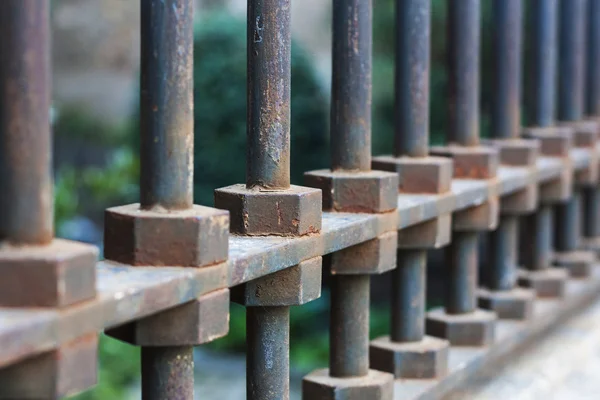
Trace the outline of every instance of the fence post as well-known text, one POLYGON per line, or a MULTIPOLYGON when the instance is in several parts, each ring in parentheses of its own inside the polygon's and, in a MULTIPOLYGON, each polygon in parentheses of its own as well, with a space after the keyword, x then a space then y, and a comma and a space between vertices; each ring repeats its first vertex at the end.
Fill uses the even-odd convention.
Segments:
MULTIPOLYGON (((194 136, 193 113, 193 0, 150 0, 141 2, 140 153, 140 203, 106 209, 104 238, 106 259, 129 266, 173 266, 197 268, 219 264, 227 259, 229 217, 227 212, 193 204, 193 158, 194 136)), ((142 398, 146 400, 171 398, 192 399, 194 390, 193 346, 208 342, 227 334, 229 315, 229 289, 222 289, 205 295, 185 304, 136 321, 107 330, 107 334, 133 345, 141 346, 142 382, 142 398)))
MULTIPOLYGON (((0 3, 0 33, 2 37, 0 48, 0 151, 0 307, 41 307, 65 310, 71 306, 94 298, 96 294, 96 271, 97 249, 92 246, 54 238, 53 214, 52 147, 50 124, 51 82, 49 2, 32 0, 8 0, 0 3)), ((96 381, 97 332, 90 333, 71 340, 52 351, 39 354, 0 370, 0 398, 57 398, 77 393, 94 385, 96 381)))
MULTIPOLYGON (((372 0, 333 0, 333 47, 331 113, 331 145, 332 163, 330 169, 307 172, 304 177, 307 185, 323 189, 323 210, 349 212, 386 213, 393 219, 397 205, 398 176, 394 173, 371 170, 372 25, 372 0)), ((382 273, 394 268, 398 234, 393 230, 365 243, 333 253, 330 258, 331 289, 330 344, 329 369, 314 371, 303 379, 303 399, 317 398, 324 399, 352 398, 393 399, 393 375, 369 369, 369 333, 370 275, 382 273)))
MULTIPOLYGON (((480 6, 480 0, 450 0, 448 4, 448 72, 449 76, 448 141, 446 147, 433 147, 431 153, 454 158, 454 178, 466 178, 487 181, 492 186, 496 176, 499 160, 498 151, 494 148, 480 146, 479 129, 480 6)), ((482 346, 491 344, 494 340, 496 313, 477 308, 478 262, 478 233, 496 229, 497 224, 499 200, 493 193, 483 204, 453 213, 453 240, 447 249, 448 277, 444 307, 428 312, 425 332, 434 336, 447 339, 452 345, 482 346)))

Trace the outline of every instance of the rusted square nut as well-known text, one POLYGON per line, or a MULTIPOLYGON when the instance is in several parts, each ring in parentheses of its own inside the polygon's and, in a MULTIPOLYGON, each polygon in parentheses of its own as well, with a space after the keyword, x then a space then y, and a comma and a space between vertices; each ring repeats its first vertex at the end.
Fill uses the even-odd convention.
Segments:
POLYGON ((499 210, 499 202, 498 198, 491 198, 479 205, 455 212, 453 216, 453 230, 461 232, 486 231, 496 230, 498 224, 499 210))
POLYGON ((76 303, 94 298, 96 294, 96 263, 98 255, 97 247, 81 243, 58 239, 54 239, 50 244, 42 246, 21 246, 1 245, 0 250, 0 306, 9 307, 65 307, 76 303))
POLYGON ((313 233, 317 233, 321 231, 322 201, 321 190, 317 189, 292 185, 289 189, 283 190, 269 191, 257 188, 250 189, 243 185, 235 185, 215 190, 215 207, 230 211, 231 222, 231 232, 235 234, 252 236, 259 235, 300 236, 313 233))
POLYGON ((388 373, 373 370, 369 370, 367 375, 362 377, 357 377, 337 378, 329 376, 328 368, 315 371, 304 377, 302 384, 302 395, 303 399, 318 400, 360 400, 364 399, 375 400, 393 400, 394 379, 393 375, 388 373))
POLYGON ((391 231, 382 234, 376 238, 360 244, 343 249, 333 253, 325 259, 328 259, 331 274, 336 275, 375 274, 381 274, 396 268, 396 257, 397 251, 398 235, 396 231, 391 231))
POLYGON ((307 172, 304 176, 306 186, 322 189, 323 204, 324 211, 379 213, 394 211, 397 207, 398 174, 381 171, 353 172, 321 170, 307 172))
POLYGON ((441 194, 450 191, 454 165, 452 159, 444 157, 405 157, 380 156, 372 158, 372 169, 394 172, 398 174, 399 179, 398 192, 408 194, 441 194))
POLYGON ((97 357, 98 337, 97 333, 91 333, 62 345, 57 349, 28 359, 0 370, 0 399, 57 399, 73 395, 90 388, 97 383, 97 357))
POLYGON ((532 317, 534 301, 536 297, 536 292, 530 289, 518 288, 518 287, 511 290, 494 291, 481 288, 478 291, 478 306, 483 309, 494 311, 497 315, 499 319, 526 320, 532 317))
POLYGON ((529 185, 522 189, 508 195, 501 197, 500 202, 500 213, 504 215, 525 215, 531 213, 537 209, 539 202, 539 185, 535 183, 529 185))
POLYGON ((449 341, 452 346, 487 346, 492 344, 495 339, 495 325, 497 318, 496 314, 490 311, 478 309, 471 313, 461 314, 447 314, 444 309, 438 308, 427 313, 426 324, 426 331, 428 335, 445 339, 449 341))
POLYGON ((541 184, 539 193, 540 203, 550 205, 567 201, 572 196, 574 175, 573 166, 570 160, 566 159, 565 158, 562 170, 559 177, 550 181, 541 184))
POLYGON ((435 156, 450 157, 454 163, 454 170, 453 177, 459 179, 491 179, 496 177, 499 164, 499 153, 496 148, 478 146, 470 147, 452 145, 446 146, 435 146, 431 148, 430 153, 435 156))
POLYGON ((575 171, 575 180, 578 185, 588 186, 598 184, 599 174, 599 158, 596 149, 600 134, 600 124, 595 120, 582 120, 562 123, 562 125, 573 129, 573 140, 575 148, 580 148, 587 149, 590 155, 590 162, 586 168, 575 171))
POLYGON ((569 127, 559 126, 550 126, 548 127, 530 127, 524 129, 522 134, 523 138, 536 139, 540 142, 540 154, 544 156, 553 157, 566 158, 570 158, 570 151, 573 146, 573 129, 569 127))
POLYGON ((138 346, 191 346, 205 344, 228 334, 229 326, 229 289, 220 289, 204 295, 192 301, 127 324, 107 330, 106 334, 116 339, 138 346))
POLYGON ((227 211, 196 205, 189 209, 177 211, 141 210, 138 203, 106 209, 104 237, 106 259, 134 266, 167 266, 200 267, 209 266, 227 260, 228 251, 229 217, 227 211))
POLYGON ((452 215, 448 214, 403 229, 398 232, 398 249, 404 249, 409 250, 413 249, 418 250, 435 249, 443 247, 450 243, 451 239, 452 223, 452 215))
POLYGON ((591 275, 597 260, 596 256, 593 252, 581 250, 576 251, 566 252, 555 252, 553 262, 557 266, 566 269, 571 277, 576 278, 583 278, 588 277, 591 275))
POLYGON ((533 139, 498 139, 484 141, 481 143, 495 148, 499 151, 500 163, 502 165, 517 167, 535 167, 537 159, 540 153, 540 141, 533 139))
POLYGON ((296 265, 237 286, 231 289, 231 293, 232 301, 247 307, 289 306, 300 305, 313 301, 321 296, 322 257, 316 257, 303 261, 296 265))
POLYGON ((448 356, 449 342, 445 340, 429 336, 425 336, 421 341, 401 343, 392 342, 388 336, 385 336, 371 341, 369 353, 370 357, 370 366, 374 369, 394 374, 395 378, 414 379, 431 379, 442 378, 447 374, 448 366, 448 356))
POLYGON ((568 273, 566 270, 559 268, 548 268, 540 270, 524 270, 522 269, 518 271, 518 282, 519 286, 534 289, 538 297, 547 298, 561 298, 564 296, 565 292, 566 283, 568 279, 568 273))

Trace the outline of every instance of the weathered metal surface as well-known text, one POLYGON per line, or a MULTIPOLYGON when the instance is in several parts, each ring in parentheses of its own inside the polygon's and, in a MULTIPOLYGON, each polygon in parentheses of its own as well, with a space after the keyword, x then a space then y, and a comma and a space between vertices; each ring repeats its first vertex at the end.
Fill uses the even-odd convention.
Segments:
POLYGON ((382 337, 371 341, 370 350, 370 365, 374 369, 392 373, 396 378, 407 379, 439 379, 444 377, 447 373, 449 343, 445 340, 425 335, 422 339, 415 341, 396 342, 387 337, 382 337))
POLYGON ((397 207, 398 175, 390 172, 376 171, 354 172, 323 170, 318 170, 305 173, 305 183, 309 186, 322 190, 322 198, 323 210, 328 211, 351 212, 378 213, 393 211, 397 207))
POLYGON ((143 400, 186 399, 193 399, 194 393, 194 371, 193 350, 193 346, 172 346, 170 347, 142 347, 141 354, 141 367, 143 380, 141 384, 143 400))
POLYGON ((451 157, 454 163, 454 178, 473 179, 491 179, 496 177, 499 164, 499 155, 498 150, 488 147, 474 147, 449 145, 444 147, 436 146, 431 148, 431 155, 451 157))
POLYGON ((321 190, 292 185, 285 190, 262 190, 256 187, 250 189, 241 184, 215 190, 215 207, 230 211, 231 224, 230 229, 232 233, 251 236, 259 235, 298 236, 318 233, 321 229, 321 209, 322 197, 321 190))
POLYGON ((559 252, 554 255, 554 264, 567 270, 572 278, 584 278, 590 276, 598 261, 596 255, 593 251, 579 250, 573 250, 575 251, 563 252, 559 252))
POLYGON ((585 91, 586 95, 585 110, 585 114, 589 116, 600 116, 600 74, 596 68, 600 63, 600 4, 596 1, 592 0, 588 0, 586 12, 587 17, 586 48, 586 68, 585 91))
POLYGON ((397 268, 392 272, 391 287, 391 329, 390 339, 394 342, 417 342, 422 340, 424 336, 424 323, 426 292, 426 282, 425 278, 427 255, 426 251, 416 250, 398 251, 397 268))
POLYGON ((492 311, 496 313, 499 319, 527 320, 532 316, 533 306, 537 294, 534 290, 530 289, 516 287, 513 285, 510 289, 502 290, 495 290, 479 289, 477 293, 478 297, 478 305, 480 308, 492 311))
POLYGON ((274 307, 300 305, 313 301, 321 296, 322 257, 316 257, 304 261, 295 266, 262 277, 232 288, 232 301, 248 307, 274 307))
POLYGON ((431 5, 429 0, 397 0, 396 5, 396 16, 395 33, 396 37, 395 56, 395 134, 394 156, 425 157, 429 154, 429 97, 431 14, 431 5))
POLYGON ((418 249, 423 250, 440 248, 446 246, 451 242, 452 223, 452 215, 449 214, 402 229, 398 233, 398 249, 414 250, 418 249))
POLYGON ((369 358, 368 354, 369 344, 369 329, 370 279, 369 275, 334 275, 330 280, 331 295, 330 328, 330 354, 329 359, 330 375, 337 378, 360 377, 368 376, 369 368, 369 358))
POLYGON ((515 138, 519 136, 521 120, 520 110, 521 92, 521 50, 523 25, 522 18, 523 5, 521 0, 493 0, 492 5, 493 26, 492 45, 492 89, 491 136, 497 138, 515 138))
POLYGON ((368 171, 371 167, 371 112, 372 84, 371 80, 372 68, 372 2, 368 0, 334 0, 333 5, 333 31, 331 105, 331 170, 355 170, 368 171))
POLYGON ((503 290, 510 290, 514 288, 516 282, 517 276, 518 223, 518 218, 514 216, 501 216, 497 229, 489 234, 489 247, 488 252, 489 258, 483 273, 484 286, 494 291, 503 290))
POLYGON ((497 228, 499 219, 499 202, 498 198, 491 198, 482 203, 473 207, 454 213, 452 221, 453 225, 453 231, 458 232, 494 231, 497 228))
POLYGON ((373 370, 369 370, 367 375, 359 377, 352 377, 338 378, 331 376, 328 369, 317 370, 304 377, 302 388, 304 399, 335 400, 371 399, 382 400, 391 400, 394 398, 393 394, 394 378, 392 374, 382 372, 373 370))
POLYGON ((186 209, 169 211, 141 210, 137 203, 124 206, 110 208, 105 211, 105 227, 104 231, 105 257, 110 260, 136 266, 169 266, 202 267, 213 265, 227 260, 228 250, 229 218, 227 211, 196 205, 186 209))
POLYGON ((508 215, 517 216, 530 214, 536 210, 539 206, 540 192, 538 184, 533 184, 520 191, 505 196, 500 199, 500 213, 503 215, 508 215))
POLYGON ((520 263, 528 270, 543 270, 549 267, 551 262, 553 243, 552 243, 554 224, 554 217, 552 208, 546 205, 542 205, 537 212, 529 215, 522 218, 519 235, 522 238, 527 238, 531 246, 519 246, 520 253, 519 258, 520 263))
POLYGON ((580 216, 581 208, 581 196, 579 191, 574 191, 572 197, 566 202, 557 205, 555 209, 555 238, 554 245, 557 252, 564 252, 573 251, 578 248, 581 232, 580 216))
POLYGON ((448 26, 447 36, 449 100, 448 127, 448 142, 466 146, 477 146, 479 142, 479 75, 480 45, 480 0, 449 0, 448 5, 448 26))
POLYGON ((194 144, 193 107, 193 0, 150 0, 141 3, 140 110, 140 201, 142 209, 151 209, 155 207, 167 209, 189 209, 193 204, 193 148, 194 144))
POLYGON ((583 211, 585 218, 583 218, 583 236, 586 238, 594 238, 600 236, 600 207, 597 206, 600 204, 600 187, 583 188, 583 211))
POLYGON ((270 189, 287 189, 290 184, 290 101, 291 79, 291 33, 290 24, 291 0, 250 0, 248 4, 247 29, 248 65, 247 94, 248 101, 247 124, 247 168, 246 183, 248 188, 260 187, 270 189))
POLYGON ((560 298, 564 296, 565 288, 569 275, 566 270, 559 268, 545 268, 547 269, 535 270, 520 270, 518 277, 518 284, 523 287, 529 288, 534 290, 539 298, 560 298))
POLYGON ((403 194, 439 194, 448 192, 451 186, 453 171, 453 160, 443 157, 403 157, 379 156, 373 158, 372 164, 373 168, 398 173, 399 181, 398 191, 403 194))
POLYGON ((98 255, 97 247, 70 241, 55 239, 47 245, 22 246, 0 245, 0 306, 9 307, 64 307, 94 298, 96 294, 96 263, 98 255))
POLYGON ((456 314, 451 314, 440 308, 434 309, 427 313, 426 326, 426 334, 445 339, 453 346, 489 346, 495 341, 495 324, 497 321, 497 317, 495 313, 490 311, 479 309, 475 309, 471 312, 456 314))
POLYGON ((246 372, 247 400, 289 400, 289 306, 281 307, 248 307, 246 316, 247 342, 247 365, 246 372))
POLYGON ((155 347, 168 346, 194 346, 210 342, 227 334, 229 330, 229 289, 221 289, 209 293, 187 303, 111 329, 106 330, 106 334, 120 340, 134 345, 155 347))
POLYGON ((540 144, 538 140, 528 139, 518 139, 514 138, 510 140, 500 139, 483 141, 483 144, 495 147, 499 150, 500 164, 504 166, 527 167, 535 167, 537 159, 540 154, 540 144))
POLYGON ((0 240, 20 244, 48 244, 53 239, 53 203, 51 171, 52 167, 50 121, 50 48, 49 3, 35 0, 6 0, 0 8, 0 25, 2 29, 2 45, 0 49, 0 140, 0 234, 0 240))
POLYGON ((333 253, 328 257, 329 263, 329 269, 332 275, 361 275, 380 274, 391 270, 396 267, 396 249, 398 241, 398 234, 395 230, 383 234, 372 240, 333 253))
POLYGON ((474 312, 476 307, 476 291, 478 280, 478 255, 477 232, 456 232, 453 237, 452 244, 446 250, 447 272, 447 281, 444 305, 446 310, 449 314, 462 314, 474 312))

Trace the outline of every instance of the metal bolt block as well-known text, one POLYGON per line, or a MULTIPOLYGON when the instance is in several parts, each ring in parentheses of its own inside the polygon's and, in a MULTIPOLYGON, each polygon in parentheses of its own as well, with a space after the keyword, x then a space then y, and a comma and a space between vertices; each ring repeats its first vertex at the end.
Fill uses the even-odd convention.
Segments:
POLYGON ((495 324, 497 317, 494 312, 478 309, 471 313, 459 314, 447 314, 444 309, 438 308, 427 313, 426 324, 426 332, 430 335, 448 340, 452 346, 485 346, 490 345, 494 342, 495 336, 495 324))
POLYGON ((565 292, 565 286, 568 279, 568 273, 566 270, 558 268, 547 268, 540 270, 519 270, 518 275, 518 284, 523 287, 530 288, 536 291, 537 297, 550 298, 559 298, 564 296, 565 292))
POLYGON ((331 274, 338 275, 346 274, 346 275, 379 274, 392 270, 396 267, 396 259, 398 239, 398 234, 395 230, 383 234, 372 240, 332 253, 327 259, 330 265, 331 274))
POLYGON ((527 320, 532 316, 533 310, 533 305, 536 295, 535 290, 526 289, 517 287, 511 290, 494 291, 481 288, 478 291, 478 306, 496 313, 499 319, 527 320))
POLYGON ((575 147, 587 149, 590 156, 590 162, 586 168, 575 172, 575 182, 580 185, 585 186, 597 185, 599 177, 599 158, 596 149, 596 145, 599 139, 600 133, 600 126, 597 120, 579 120, 581 121, 564 122, 563 125, 573 129, 573 142, 575 147))
POLYGON ((97 355, 98 337, 97 333, 91 333, 63 345, 59 348, 50 352, 35 356, 0 370, 0 399, 57 399, 72 395, 90 388, 97 383, 97 355))
POLYGON ((215 190, 215 207, 229 210, 231 221, 231 233, 243 235, 265 235, 298 236, 320 232, 321 228, 322 190, 292 185, 288 190, 269 190, 257 188, 250 189, 243 185, 234 185, 215 190))
POLYGON ((573 130, 571 127, 557 126, 552 126, 548 127, 531 127, 523 130, 523 137, 540 140, 540 151, 541 155, 552 157, 569 158, 571 150, 573 146, 573 130))
POLYGON ((228 250, 229 217, 227 211, 196 205, 189 209, 179 211, 153 210, 141 210, 138 203, 106 209, 104 234, 105 248, 105 257, 110 260, 134 266, 167 266, 200 267, 216 264, 227 259, 228 250))
POLYGON ((582 278, 589 277, 592 273, 592 271, 597 260, 595 253, 590 251, 578 250, 579 251, 561 252, 557 252, 554 254, 553 263, 559 267, 566 269, 571 277, 576 278, 582 278))
POLYGON ((50 244, 42 246, 12 246, 7 244, 0 246, 0 306, 11 307, 65 307, 76 303, 94 298, 96 294, 95 282, 96 278, 96 264, 98 253, 96 247, 76 242, 54 239, 50 244))
POLYGON ((539 193, 540 203, 550 205, 567 201, 572 196, 573 190, 573 181, 574 177, 573 166, 569 160, 565 160, 562 170, 559 177, 550 181, 545 182, 541 184, 539 193))
POLYGON ((323 198, 323 210, 328 211, 376 213, 382 213, 392 211, 397 208, 397 198, 398 174, 380 171, 354 172, 322 170, 318 170, 305 173, 305 182, 307 186, 321 189, 323 198))
POLYGON ((488 231, 495 230, 498 225, 499 215, 499 202, 498 198, 491 198, 481 204, 464 210, 455 212, 453 218, 453 230, 461 232, 488 231))
POLYGON ((372 159, 372 169, 394 172, 399 175, 399 183, 398 190, 400 193, 427 194, 440 194, 450 191, 454 167, 451 159, 444 157, 421 157, 423 158, 409 157, 377 156, 372 159))
POLYGON ((372 341, 370 345, 370 366, 375 369, 387 372, 394 374, 395 378, 414 379, 438 379, 443 377, 447 374, 448 366, 448 356, 449 342, 445 340, 429 336, 425 336, 421 341, 404 343, 392 342, 388 336, 385 336, 372 341))
POLYGON ((446 146, 436 146, 432 147, 430 153, 434 155, 453 158, 454 164, 454 178, 463 179, 491 179, 496 177, 499 164, 499 154, 498 150, 490 147, 469 147, 452 145, 446 146))
POLYGON ((443 247, 451 242, 452 214, 446 215, 411 226, 398 231, 398 249, 414 250, 415 249, 434 249, 443 247))
POLYGON ((389 400, 393 400, 394 378, 392 374, 387 373, 374 370, 369 370, 367 376, 337 378, 329 376, 329 369, 316 370, 303 378, 302 395, 303 399, 312 400, 389 400))
POLYGON ((320 297, 321 293, 322 261, 322 257, 315 257, 308 260, 303 261, 297 265, 279 271, 237 286, 231 289, 231 293, 232 301, 248 307, 288 306, 305 304, 320 297))
POLYGON ((539 202, 539 186, 536 184, 531 184, 518 191, 505 196, 501 197, 500 202, 500 213, 504 215, 525 215, 531 213, 537 209, 539 202))
POLYGON ((502 165, 518 167, 535 167, 540 151, 540 142, 534 139, 497 139, 484 141, 482 143, 493 147, 499 150, 500 164, 502 165))
POLYGON ((595 253, 596 255, 600 257, 600 237, 585 237, 581 238, 581 249, 591 251, 595 253))
POLYGON ((107 330, 106 334, 115 338, 133 345, 157 347, 162 346, 190 346, 204 344, 227 335, 229 328, 229 289, 222 289, 204 295, 192 301, 127 324, 107 330))

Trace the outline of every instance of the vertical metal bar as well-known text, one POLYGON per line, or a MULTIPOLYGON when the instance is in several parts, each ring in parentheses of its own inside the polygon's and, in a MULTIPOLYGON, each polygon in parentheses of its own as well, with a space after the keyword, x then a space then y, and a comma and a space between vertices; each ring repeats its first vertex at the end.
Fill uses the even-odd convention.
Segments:
POLYGON ((448 281, 445 305, 447 314, 461 314, 475 311, 476 307, 476 291, 478 280, 478 234, 475 232, 455 232, 453 235, 452 245, 447 247, 448 281))
POLYGON ((563 121, 574 121, 582 118, 584 101, 585 46, 586 0, 562 0, 560 4, 559 52, 559 77, 558 118, 563 121))
POLYGON ((580 215, 581 209, 581 195, 579 191, 574 191, 572 197, 565 203, 559 204, 556 208, 556 222, 555 247, 557 251, 561 252, 574 251, 578 248, 581 230, 579 214, 580 215))
POLYGON ((50 105, 50 51, 49 2, 34 0, 5 0, 0 5, 0 29, 2 36, 0 45, 0 239, 19 244, 45 244, 53 239, 53 200, 51 170, 51 137, 49 117, 50 105))
POLYGON ((538 126, 549 126, 553 124, 555 119, 556 93, 556 78, 558 10, 558 0, 531 0, 530 22, 531 36, 531 45, 529 50, 531 55, 530 66, 527 79, 531 82, 530 92, 527 98, 526 106, 531 125, 538 126))
POLYGON ((421 340, 424 336, 424 330, 426 283, 425 275, 426 269, 426 252, 419 250, 412 251, 406 250, 398 251, 397 268, 392 271, 392 297, 391 320, 391 340, 395 342, 412 342, 421 340))
POLYGON ((333 275, 331 282, 330 345, 330 376, 335 377, 355 377, 367 375, 369 366, 368 350, 369 332, 370 275, 333 275))
POLYGON ((193 370, 194 372, 193 351, 193 346, 175 346, 171 347, 143 347, 141 352, 142 380, 142 400, 193 399, 194 389, 193 370))
POLYGON ((140 197, 141 207, 146 209, 158 206, 167 209, 185 209, 191 207, 193 202, 193 146, 194 142, 193 119, 193 0, 146 0, 141 2, 141 89, 140 93, 141 131, 141 146, 140 197))
POLYGON ((466 146, 474 146, 479 144, 479 70, 480 36, 480 0, 449 0, 448 17, 448 35, 449 111, 449 132, 448 137, 449 141, 466 146))
POLYGON ((597 187, 583 188, 583 205, 584 211, 583 215, 585 216, 583 224, 583 233, 585 237, 591 238, 600 236, 600 191, 597 187))
POLYGON ((287 189, 290 185, 290 117, 291 63, 291 34, 290 21, 291 9, 290 0, 249 0, 247 4, 247 69, 248 73, 247 84, 248 109, 247 116, 247 188, 260 187, 274 189, 287 189))
POLYGON ((548 205, 541 205, 537 212, 527 216, 523 217, 521 228, 521 238, 528 238, 530 245, 526 245, 520 246, 521 252, 521 261, 525 268, 529 270, 542 270, 548 268, 551 262, 554 219, 552 207, 548 205))
POLYGON ((502 215, 497 229, 490 233, 490 263, 486 272, 488 275, 486 280, 488 288, 492 290, 509 290, 513 289, 516 281, 517 263, 518 218, 515 216, 502 215))
POLYGON ((286 306, 280 307, 247 307, 247 314, 247 400, 270 400, 289 399, 289 315, 290 308, 286 306))
POLYGON ((517 138, 520 132, 521 58, 522 28, 522 0, 493 0, 493 22, 492 61, 493 77, 492 81, 493 89, 493 104, 491 116, 491 136, 495 138, 517 138))
POLYGON ((430 0, 396 0, 396 43, 395 64, 396 68, 395 81, 395 156, 426 157, 429 152, 429 74, 430 67, 431 7, 430 0))
POLYGON ((600 2, 596 0, 588 0, 587 19, 587 45, 586 82, 585 86, 586 92, 586 114, 592 116, 600 116, 600 71, 598 67, 600 64, 600 2))
POLYGON ((331 117, 331 148, 332 170, 354 170, 369 171, 371 163, 371 102, 372 82, 371 77, 372 61, 372 0, 333 0, 333 43, 331 117))

